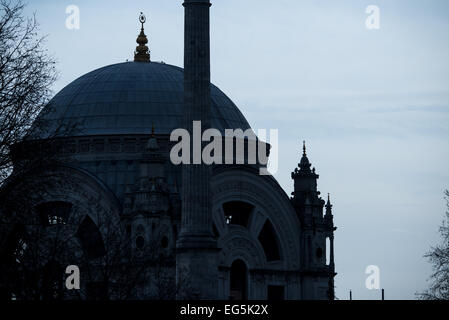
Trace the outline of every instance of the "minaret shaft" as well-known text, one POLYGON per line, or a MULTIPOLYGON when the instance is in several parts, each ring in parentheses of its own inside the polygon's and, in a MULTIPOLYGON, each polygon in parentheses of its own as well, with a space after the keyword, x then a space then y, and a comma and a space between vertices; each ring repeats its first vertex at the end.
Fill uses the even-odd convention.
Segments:
MULTIPOLYGON (((210 88, 210 48, 209 15, 210 1, 187 0, 183 3, 185 8, 184 71, 184 125, 193 138, 193 121, 201 121, 202 131, 210 127, 210 109, 211 105, 210 88)), ((201 164, 192 164, 195 150, 191 149, 191 164, 183 165, 182 176, 183 183, 182 196, 182 228, 181 232, 183 236, 212 236, 210 192, 210 180, 211 170, 210 166, 201 164)))
MULTIPOLYGON (((183 164, 182 171, 182 213, 181 230, 177 244, 176 266, 177 270, 177 283, 181 286, 178 299, 216 299, 218 294, 218 285, 217 248, 216 241, 213 237, 212 226, 211 194, 210 189, 211 167, 205 164, 193 164, 193 143, 191 143, 190 164, 183 164)), ((201 130, 203 131, 210 127, 210 110, 211 106, 210 87, 210 43, 209 20, 210 0, 185 0, 185 41, 184 64, 184 125, 193 139, 193 121, 201 121, 201 130)))
POLYGON ((210 127, 210 107, 211 103, 210 92, 210 34, 209 19, 210 1, 194 1, 186 0, 184 4, 185 8, 185 25, 184 48, 185 52, 184 57, 184 93, 185 111, 184 116, 189 129, 191 130, 193 120, 201 120, 203 130, 210 127))

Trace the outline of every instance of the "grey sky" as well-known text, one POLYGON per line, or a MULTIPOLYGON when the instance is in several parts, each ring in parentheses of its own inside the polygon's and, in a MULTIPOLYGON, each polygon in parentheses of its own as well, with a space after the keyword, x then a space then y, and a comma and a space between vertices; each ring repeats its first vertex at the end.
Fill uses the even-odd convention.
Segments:
MULTIPOLYGON (((288 194, 293 190, 290 173, 299 161, 302 139, 307 141, 309 158, 320 174, 319 187, 323 194, 331 192, 337 229, 336 240, 337 297, 347 300, 349 289, 353 290, 353 298, 378 299, 381 293, 365 289, 365 267, 372 264, 380 266, 381 286, 386 289, 386 299, 413 299, 416 292, 424 289, 432 268, 422 256, 438 240, 437 229, 444 216, 443 190, 449 186, 449 2, 444 0, 415 1, 407 0, 309 0, 305 1, 293 0, 214 0, 211 13, 212 53, 212 79, 239 107, 253 128, 278 128, 280 168, 276 177, 288 194), (380 30, 367 30, 365 26, 365 7, 373 4, 380 7, 380 30)), ((137 19, 140 10, 147 14, 146 30, 153 60, 183 66, 183 10, 181 0, 103 1, 30 1, 28 12, 36 11, 43 33, 49 34, 48 47, 58 60, 61 77, 55 87, 56 91, 83 74, 99 67, 132 58, 139 27, 137 19), (65 9, 70 3, 80 7, 80 30, 65 29, 65 9)))

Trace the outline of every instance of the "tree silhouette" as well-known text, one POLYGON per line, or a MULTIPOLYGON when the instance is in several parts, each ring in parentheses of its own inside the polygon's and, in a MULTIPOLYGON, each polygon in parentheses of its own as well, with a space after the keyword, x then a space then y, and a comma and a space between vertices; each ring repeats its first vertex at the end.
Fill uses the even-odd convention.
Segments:
MULTIPOLYGON (((123 300, 136 299, 175 300, 180 291, 187 292, 187 285, 176 282, 175 258, 173 254, 167 254, 156 237, 146 244, 144 250, 138 250, 133 246, 134 240, 119 219, 111 219, 111 212, 97 212, 95 216, 82 216, 75 213, 64 215, 64 211, 72 209, 64 203, 49 202, 50 206, 35 205, 32 200, 25 197, 23 205, 17 204, 10 206, 11 202, 0 204, 0 292, 0 299, 35 300, 60 300, 65 299, 86 300, 123 300), (65 268, 73 263, 80 268, 80 290, 66 290, 64 282, 66 278, 65 268)), ((36 193, 41 192, 44 197, 49 195, 46 189, 41 187, 41 191, 36 191, 35 179, 30 179, 27 190, 33 189, 36 200, 36 193)), ((0 194, 0 200, 7 198, 7 195, 0 194)), ((18 189, 11 188, 11 193, 18 189)), ((12 199, 17 199, 13 193, 12 199)))
POLYGON ((447 205, 446 217, 439 229, 442 241, 439 245, 432 247, 430 251, 424 255, 429 259, 433 267, 433 272, 430 278, 431 284, 427 290, 418 294, 418 298, 426 300, 449 300, 449 190, 445 190, 445 197, 447 205))
POLYGON ((38 36, 39 26, 35 16, 28 18, 24 17, 24 5, 21 1, 13 2, 6 0, 0 0, 0 7, 0 185, 2 185, 5 179, 12 172, 12 149, 15 144, 25 140, 30 133, 31 125, 35 127, 35 132, 45 128, 44 121, 35 121, 37 117, 49 100, 51 93, 51 87, 57 77, 57 72, 55 68, 55 59, 49 55, 44 47, 45 37, 38 36))

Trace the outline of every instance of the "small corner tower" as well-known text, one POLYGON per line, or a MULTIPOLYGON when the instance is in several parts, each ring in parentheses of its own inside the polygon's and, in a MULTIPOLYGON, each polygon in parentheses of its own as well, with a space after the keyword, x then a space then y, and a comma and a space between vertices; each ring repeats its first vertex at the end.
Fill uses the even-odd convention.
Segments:
POLYGON ((303 153, 298 167, 294 169, 291 176, 294 181, 294 189, 291 200, 293 206, 301 222, 301 263, 302 285, 302 293, 303 299, 334 299, 334 279, 335 275, 334 252, 334 248, 333 244, 335 228, 333 224, 332 208, 329 195, 327 204, 320 196, 320 193, 317 188, 317 180, 320 176, 315 172, 315 168, 311 168, 311 164, 307 156, 305 142, 303 142, 303 153), (326 207, 326 213, 323 215, 324 207, 326 207))
POLYGON ((305 141, 303 141, 303 153, 298 167, 293 170, 292 174, 292 178, 294 181, 294 191, 292 194, 297 198, 301 198, 312 197, 316 197, 321 193, 317 191, 317 180, 319 177, 319 175, 315 173, 315 168, 311 168, 311 164, 307 156, 306 149, 305 141))

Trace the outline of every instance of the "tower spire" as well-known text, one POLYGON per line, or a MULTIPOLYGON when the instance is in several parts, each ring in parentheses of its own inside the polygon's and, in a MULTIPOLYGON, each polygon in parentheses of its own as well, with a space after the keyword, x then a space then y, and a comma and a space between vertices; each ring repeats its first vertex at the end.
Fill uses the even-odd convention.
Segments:
POLYGON ((331 217, 332 215, 332 205, 330 199, 330 195, 328 192, 328 197, 327 202, 325 206, 326 210, 326 216, 327 216, 331 217))
POLYGON ((306 144, 304 139, 303 142, 303 153, 299 164, 299 168, 305 172, 311 172, 310 168, 311 166, 311 165, 307 157, 306 148, 306 144))
POLYGON ((141 24, 141 29, 140 33, 135 41, 139 44, 138 45, 134 54, 134 61, 139 62, 150 62, 150 52, 148 46, 147 47, 148 40, 144 32, 144 23, 146 22, 146 18, 144 14, 141 12, 139 18, 139 20, 141 24))

